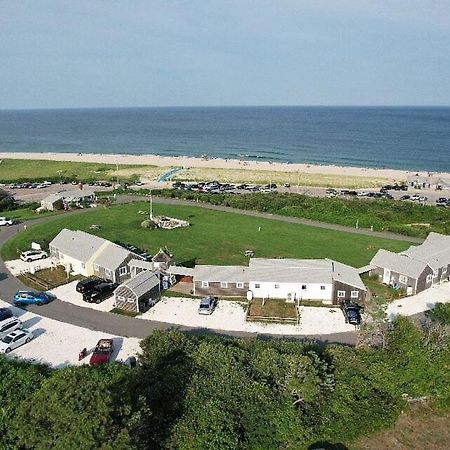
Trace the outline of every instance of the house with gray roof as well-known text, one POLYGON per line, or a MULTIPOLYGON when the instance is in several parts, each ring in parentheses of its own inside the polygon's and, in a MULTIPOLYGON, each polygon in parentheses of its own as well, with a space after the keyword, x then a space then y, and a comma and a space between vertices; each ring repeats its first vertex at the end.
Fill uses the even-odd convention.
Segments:
POLYGON ((70 272, 86 276, 90 276, 94 275, 119 283, 130 277, 128 262, 133 259, 142 259, 142 257, 127 250, 103 238, 78 230, 63 229, 49 244, 50 255, 54 258, 70 272))
POLYGON ((49 211, 65 209, 72 204, 79 205, 83 203, 91 204, 95 202, 96 198, 95 194, 92 190, 76 189, 78 190, 64 191, 60 192, 51 194, 44 198, 41 202, 41 209, 49 210, 49 211))
POLYGON ((284 299, 288 301, 302 300, 319 300, 325 303, 332 303, 336 304, 345 300, 350 300, 354 302, 363 301, 365 297, 366 289, 359 276, 357 270, 349 266, 326 259, 319 260, 309 259, 277 259, 251 258, 248 266, 196 266, 194 272, 194 294, 199 295, 210 295, 246 297, 249 293, 251 297, 284 299))
POLYGON ((134 277, 133 277, 126 281, 117 288, 114 293, 115 302, 115 306, 120 309, 132 312, 141 312, 147 310, 157 302, 160 298, 161 293, 159 277, 152 271, 144 270, 134 277))
POLYGON ((398 286, 406 291, 409 296, 420 292, 436 284, 449 279, 450 273, 450 237, 436 233, 430 233, 425 241, 420 246, 412 246, 407 250, 398 254, 384 250, 379 250, 370 263, 371 269, 369 273, 372 275, 377 275, 383 283, 394 286, 398 286))

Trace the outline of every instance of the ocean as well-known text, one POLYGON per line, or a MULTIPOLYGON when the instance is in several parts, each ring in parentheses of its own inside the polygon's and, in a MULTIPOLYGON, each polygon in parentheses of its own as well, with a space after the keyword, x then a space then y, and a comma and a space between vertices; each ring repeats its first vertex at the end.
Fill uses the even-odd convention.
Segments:
POLYGON ((0 110, 0 151, 25 152, 54 152, 144 154, 200 156, 205 153, 211 158, 266 160, 277 162, 303 163, 450 172, 450 107, 176 107, 161 108, 66 109, 52 110, 0 110))

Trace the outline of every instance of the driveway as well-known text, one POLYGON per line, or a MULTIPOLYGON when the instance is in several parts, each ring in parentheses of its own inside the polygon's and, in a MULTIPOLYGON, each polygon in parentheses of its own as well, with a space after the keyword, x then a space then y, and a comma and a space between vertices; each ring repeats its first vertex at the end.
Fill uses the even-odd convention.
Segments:
POLYGON ((51 258, 46 258, 40 260, 29 262, 23 261, 20 259, 6 261, 5 264, 8 270, 15 276, 19 275, 25 272, 35 273, 36 271, 52 267, 52 266, 56 266, 56 261, 51 258))

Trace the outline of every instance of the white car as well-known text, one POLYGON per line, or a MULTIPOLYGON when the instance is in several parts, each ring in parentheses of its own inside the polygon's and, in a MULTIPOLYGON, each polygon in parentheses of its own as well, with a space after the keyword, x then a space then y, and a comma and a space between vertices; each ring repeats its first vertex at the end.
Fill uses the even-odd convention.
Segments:
POLYGON ((14 224, 13 220, 6 217, 0 217, 0 226, 9 226, 14 224))
POLYGON ((17 330, 10 333, 6 336, 0 340, 0 353, 8 353, 12 350, 22 345, 31 341, 34 337, 32 332, 26 329, 20 329, 22 330, 17 330))
POLYGON ((416 201, 420 199, 420 195, 418 194, 413 194, 410 198, 411 200, 416 201))
POLYGON ((10 318, 5 320, 0 323, 0 339, 4 338, 6 336, 12 332, 18 329, 22 328, 22 323, 20 319, 16 317, 12 317, 10 318))
POLYGON ((48 258, 48 253, 44 251, 40 250, 29 250, 31 251, 26 251, 21 253, 20 258, 23 261, 30 262, 43 259, 48 258))

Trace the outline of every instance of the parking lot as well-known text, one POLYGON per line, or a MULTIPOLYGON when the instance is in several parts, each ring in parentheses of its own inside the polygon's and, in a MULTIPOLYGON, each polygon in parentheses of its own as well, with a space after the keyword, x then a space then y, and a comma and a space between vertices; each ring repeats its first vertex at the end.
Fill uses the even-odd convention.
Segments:
POLYGON ((0 299, 0 307, 9 307, 13 312, 23 323, 23 327, 33 332, 34 339, 30 342, 19 347, 7 355, 11 358, 18 357, 34 362, 44 363, 56 368, 72 365, 88 364, 90 355, 99 339, 106 338, 113 338, 114 344, 114 351, 112 357, 113 361, 127 362, 129 357, 137 355, 140 350, 138 338, 127 338, 111 335, 47 318, 12 306, 0 299), (88 349, 88 356, 81 361, 78 360, 78 353, 84 348, 88 349))
POLYGON ((279 335, 300 335, 327 334, 354 331, 355 327, 346 323, 343 315, 339 308, 317 307, 300 307, 300 325, 252 323, 245 321, 246 304, 228 300, 219 300, 218 306, 211 315, 199 315, 198 310, 200 299, 166 297, 138 318, 144 319, 165 322, 202 329, 220 330, 255 333, 279 335))

